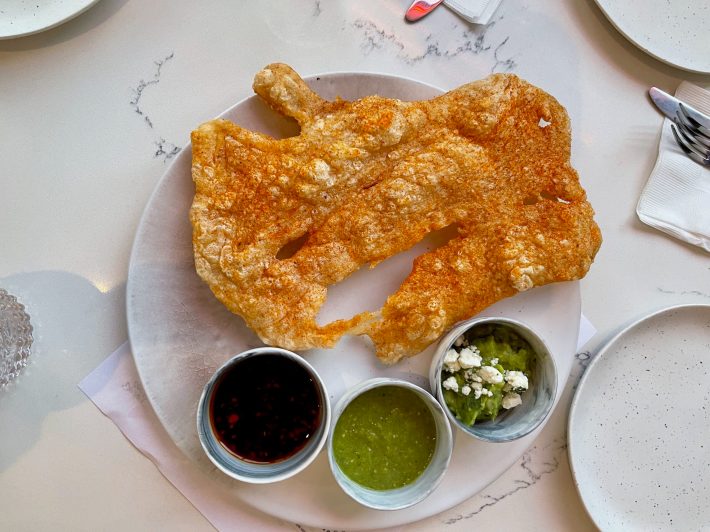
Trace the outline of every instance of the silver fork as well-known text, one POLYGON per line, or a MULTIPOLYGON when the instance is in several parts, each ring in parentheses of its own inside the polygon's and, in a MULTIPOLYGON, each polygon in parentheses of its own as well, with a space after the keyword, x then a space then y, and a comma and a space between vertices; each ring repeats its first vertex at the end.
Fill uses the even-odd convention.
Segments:
POLYGON ((672 132, 679 147, 694 161, 704 166, 710 166, 710 127, 701 123, 690 115, 685 106, 681 103, 671 126, 672 132))

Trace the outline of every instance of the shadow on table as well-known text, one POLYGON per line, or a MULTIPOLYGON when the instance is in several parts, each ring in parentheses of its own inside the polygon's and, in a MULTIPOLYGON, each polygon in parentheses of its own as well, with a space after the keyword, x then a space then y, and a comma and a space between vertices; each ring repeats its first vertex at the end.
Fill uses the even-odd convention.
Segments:
POLYGON ((102 24, 122 8, 129 0, 102 0, 95 5, 69 21, 49 30, 32 35, 0 41, 0 52, 6 52, 32 50, 52 46, 72 39, 102 24))
POLYGON ((78 275, 57 271, 41 271, 14 275, 0 279, 0 286, 17 297, 30 316, 34 339, 28 365, 15 380, 0 392, 0 472, 5 470, 38 441, 44 421, 51 413, 72 407, 87 399, 77 387, 77 383, 91 371, 127 338, 125 311, 125 283, 110 288, 96 285, 78 275))

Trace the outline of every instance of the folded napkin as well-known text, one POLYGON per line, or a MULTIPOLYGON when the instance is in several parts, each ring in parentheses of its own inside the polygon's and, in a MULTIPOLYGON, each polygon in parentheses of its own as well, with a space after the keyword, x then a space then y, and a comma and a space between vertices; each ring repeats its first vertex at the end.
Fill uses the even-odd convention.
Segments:
MULTIPOLYGON (((686 242, 698 246, 710 252, 710 168, 701 166, 685 155, 674 139, 671 127, 672 122, 666 117, 663 127, 656 164, 643 190, 637 205, 637 214, 642 222, 686 242)), ((683 81, 676 90, 675 96, 706 115, 710 115, 710 92, 690 83, 683 81)))
POLYGON ((490 20, 501 2, 501 0, 445 0, 444 4, 449 8, 467 21, 477 24, 487 24, 490 20))
MULTIPOLYGON (((174 444, 154 413, 142 387, 132 355, 129 342, 125 342, 77 385, 104 414, 114 422, 128 440, 142 453, 151 460, 168 481, 183 494, 204 517, 219 531, 267 530, 280 531, 299 529, 305 531, 300 525, 289 524, 260 512, 234 499, 232 495, 226 493, 223 485, 202 471, 174 444)), ((582 314, 578 336, 578 351, 596 332, 594 325, 582 314)), ((405 529, 399 527, 390 531, 405 529)))

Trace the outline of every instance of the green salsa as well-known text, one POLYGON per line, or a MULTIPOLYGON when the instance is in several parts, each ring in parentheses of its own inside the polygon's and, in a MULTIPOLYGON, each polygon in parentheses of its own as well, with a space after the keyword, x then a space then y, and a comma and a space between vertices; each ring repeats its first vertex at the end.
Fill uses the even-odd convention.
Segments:
POLYGON ((358 396, 345 408, 336 425, 333 436, 333 455, 342 472, 355 482, 365 487, 377 490, 396 489, 412 483, 424 472, 431 460, 436 446, 436 425, 429 408, 415 392, 398 386, 383 386, 366 391, 358 396))
POLYGON ((470 426, 476 422, 495 419, 501 412, 521 404, 521 395, 528 387, 528 379, 534 359, 534 352, 528 342, 507 326, 495 324, 483 324, 468 331, 456 340, 454 345, 445 355, 441 375, 443 394, 447 406, 457 419, 470 426))

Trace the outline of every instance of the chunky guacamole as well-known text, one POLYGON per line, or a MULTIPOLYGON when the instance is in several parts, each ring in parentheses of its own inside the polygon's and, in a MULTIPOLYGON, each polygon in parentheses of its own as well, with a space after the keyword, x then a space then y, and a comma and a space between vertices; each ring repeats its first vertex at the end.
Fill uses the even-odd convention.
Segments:
POLYGON ((454 415, 465 424, 472 425, 477 421, 490 420, 494 419, 503 411, 516 407, 522 403, 521 395, 529 386, 529 377, 535 354, 529 343, 508 326, 497 324, 480 324, 459 337, 445 354, 441 375, 443 394, 447 406, 454 415))

